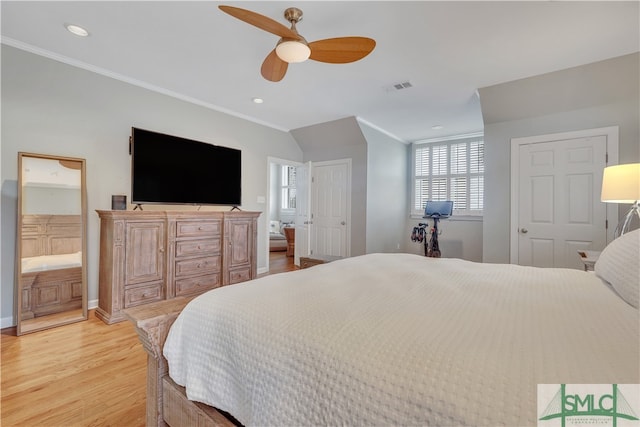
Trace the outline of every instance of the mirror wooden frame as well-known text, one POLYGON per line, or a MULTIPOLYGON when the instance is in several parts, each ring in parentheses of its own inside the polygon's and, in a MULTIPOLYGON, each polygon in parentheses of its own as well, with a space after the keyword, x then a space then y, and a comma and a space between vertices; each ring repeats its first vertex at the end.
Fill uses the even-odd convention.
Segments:
POLYGON ((87 254, 87 207, 86 184, 86 159, 20 152, 18 152, 18 179, 15 294, 16 335, 20 335, 43 330, 88 319, 87 254), (77 214, 35 213, 24 211, 25 197, 24 191, 25 185, 24 162, 25 158, 57 161, 65 169, 80 170, 80 222, 77 214), (60 262, 59 267, 52 267, 56 262, 60 262), (77 266, 78 260, 82 265, 77 266))

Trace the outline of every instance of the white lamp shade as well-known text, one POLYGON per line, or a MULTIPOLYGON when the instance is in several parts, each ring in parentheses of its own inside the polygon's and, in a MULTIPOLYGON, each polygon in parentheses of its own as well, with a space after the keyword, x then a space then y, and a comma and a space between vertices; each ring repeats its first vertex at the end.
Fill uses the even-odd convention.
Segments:
POLYGON ((640 163, 626 164, 607 167, 604 169, 601 197, 602 202, 619 203, 633 203, 640 200, 640 163))
POLYGON ((310 48, 306 44, 296 41, 285 41, 277 45, 276 49, 276 53, 279 58, 288 63, 302 62, 308 59, 311 53, 310 48))

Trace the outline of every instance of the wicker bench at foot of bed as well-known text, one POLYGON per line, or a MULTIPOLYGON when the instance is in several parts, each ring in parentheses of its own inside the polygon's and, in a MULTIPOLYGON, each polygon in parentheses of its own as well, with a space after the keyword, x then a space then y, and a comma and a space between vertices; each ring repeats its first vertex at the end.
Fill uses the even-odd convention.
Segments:
POLYGON ((163 417, 166 423, 170 426, 211 427, 225 427, 233 424, 213 407, 201 403, 188 400, 185 388, 177 384, 168 376, 164 376, 162 381, 163 395, 163 417))
POLYGON ((165 426, 178 427, 182 426, 197 427, 231 427, 235 424, 214 408, 200 403, 188 400, 184 388, 176 384, 168 375, 168 366, 162 352, 163 346, 170 328, 178 315, 192 298, 179 297, 173 299, 135 307, 124 310, 125 315, 132 323, 147 354, 147 391, 146 426, 165 426))

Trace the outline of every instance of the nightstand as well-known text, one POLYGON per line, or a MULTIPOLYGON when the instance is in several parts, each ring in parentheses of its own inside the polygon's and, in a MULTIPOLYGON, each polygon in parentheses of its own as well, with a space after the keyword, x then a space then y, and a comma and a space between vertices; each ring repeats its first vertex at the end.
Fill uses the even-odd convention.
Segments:
POLYGON ((284 227, 283 230, 286 240, 287 243, 286 256, 291 257, 295 256, 295 228, 293 227, 284 227))
POLYGON ((578 256, 579 254, 580 259, 584 265, 584 271, 594 271, 594 266, 597 260, 601 253, 600 251, 578 251, 578 256))
POLYGON ((314 266, 315 265, 322 264, 341 259, 343 258, 339 256, 319 255, 310 255, 307 257, 300 257, 300 268, 302 269, 314 266))

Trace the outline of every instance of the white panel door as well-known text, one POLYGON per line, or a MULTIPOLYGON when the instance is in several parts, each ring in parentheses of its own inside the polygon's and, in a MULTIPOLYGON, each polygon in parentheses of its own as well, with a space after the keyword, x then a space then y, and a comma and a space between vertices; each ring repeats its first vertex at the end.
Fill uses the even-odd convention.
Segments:
POLYGON ((518 212, 518 264, 545 267, 583 268, 577 250, 600 250, 606 246, 607 238, 606 222, 607 212, 605 204, 599 200, 602 181, 602 172, 606 164, 607 141, 605 136, 596 136, 519 145, 518 212))
POLYGON ((349 246, 349 228, 348 220, 350 213, 350 163, 347 159, 328 162, 318 162, 313 165, 312 173, 313 177, 311 185, 311 254, 329 255, 346 257, 350 255, 349 246))
POLYGON ((296 168, 296 205, 295 228, 294 264, 300 266, 300 257, 308 256, 310 253, 310 223, 311 219, 310 194, 310 185, 311 177, 310 173, 312 166, 311 161, 303 165, 296 168))

